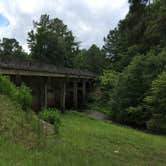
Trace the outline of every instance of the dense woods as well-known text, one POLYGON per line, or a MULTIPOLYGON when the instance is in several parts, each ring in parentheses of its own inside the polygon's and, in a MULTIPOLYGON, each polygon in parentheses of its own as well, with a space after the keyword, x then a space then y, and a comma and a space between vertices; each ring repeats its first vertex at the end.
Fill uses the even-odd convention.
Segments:
POLYGON ((101 76, 101 84, 105 89, 105 94, 109 94, 107 102, 111 109, 111 117, 114 121, 136 127, 144 127, 157 132, 163 132, 166 128, 166 123, 165 118, 166 112, 164 104, 165 96, 160 92, 165 93, 166 89, 164 83, 166 59, 166 30, 165 26, 166 14, 166 6, 165 1, 160 0, 152 2, 137 0, 129 1, 130 5, 130 9, 125 19, 120 21, 118 25, 115 29, 110 31, 106 38, 104 38, 105 43, 102 49, 110 60, 109 67, 109 71, 105 72, 103 76, 101 76))
POLYGON ((166 4, 165 0, 157 0, 153 1, 147 0, 129 0, 130 7, 125 19, 119 21, 118 26, 114 29, 110 31, 106 37, 104 37, 104 44, 102 48, 100 48, 94 44, 88 49, 80 49, 80 43, 73 34, 63 22, 63 21, 57 18, 50 18, 48 14, 41 15, 40 20, 34 22, 34 27, 28 34, 27 40, 30 50, 30 54, 25 53, 19 43, 14 39, 9 39, 5 38, 0 41, 0 56, 20 56, 50 63, 60 66, 73 68, 86 69, 97 74, 98 80, 96 93, 98 93, 97 97, 93 99, 93 102, 97 102, 109 108, 111 119, 116 122, 132 126, 134 127, 145 128, 155 132, 164 133, 166 129, 166 110, 165 106, 166 96, 166 68, 165 70, 166 62, 166 4))

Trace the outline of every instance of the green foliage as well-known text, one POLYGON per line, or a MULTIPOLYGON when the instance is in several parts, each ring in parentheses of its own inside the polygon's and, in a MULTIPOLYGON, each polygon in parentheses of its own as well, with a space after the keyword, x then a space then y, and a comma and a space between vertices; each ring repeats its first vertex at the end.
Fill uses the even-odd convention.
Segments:
POLYGON ((166 97, 164 88, 166 83, 164 74, 155 80, 158 76, 165 69, 166 61, 166 52, 165 48, 166 44, 166 20, 166 4, 164 0, 153 1, 145 0, 128 0, 130 7, 125 19, 121 20, 116 28, 110 31, 106 38, 104 38, 104 42, 103 51, 110 61, 108 68, 112 70, 102 74, 104 75, 100 77, 102 90, 106 94, 105 97, 109 102, 111 109, 111 118, 117 122, 139 127, 144 127, 147 125, 148 129, 152 130, 153 128, 159 132, 159 128, 161 127, 161 131, 164 130, 164 120, 155 117, 154 114, 160 114, 165 116, 164 104, 166 103, 166 97), (116 76, 116 72, 119 72, 118 76, 116 76), (152 89, 150 89, 152 85, 152 89))
POLYGON ((101 101, 104 97, 103 98, 103 93, 100 87, 98 86, 96 86, 91 93, 89 93, 87 100, 88 98, 88 102, 92 103, 96 103, 101 102, 99 103, 103 102, 101 101))
POLYGON ((19 44, 19 42, 15 39, 3 38, 0 42, 0 56, 8 56, 23 57, 28 57, 28 54, 25 53, 22 48, 19 44))
MULTIPOLYGON (((157 55, 152 51, 151 51, 145 56, 137 56, 133 59, 131 63, 123 72, 119 74, 118 79, 114 79, 116 78, 116 73, 114 78, 112 74, 112 76, 109 78, 116 81, 113 81, 113 85, 112 87, 112 82, 109 83, 110 87, 109 88, 107 84, 105 84, 106 89, 110 90, 109 95, 110 99, 110 104, 112 112, 112 119, 118 122, 124 123, 128 124, 143 127, 141 126, 145 126, 146 122, 150 116, 144 108, 144 99, 149 89, 150 89, 151 83, 157 76, 157 75, 161 73, 165 67, 166 64, 165 51, 163 51, 157 55)), ((108 78, 110 77, 105 77, 108 78)))
MULTIPOLYGON (((13 144, 16 143, 21 144, 26 147, 28 147, 28 149, 37 148, 37 149, 41 147, 41 145, 44 145, 46 140, 45 135, 44 129, 34 112, 28 111, 27 112, 22 110, 20 106, 17 102, 13 102, 8 96, 0 94, 0 99, 0 127, 1 125, 0 131, 0 135, 1 139, 3 138, 7 141, 8 145, 9 143, 13 144)), ((48 133, 54 133, 53 132, 53 130, 50 132, 50 129, 47 129, 48 133)))
POLYGON ((156 79, 152 82, 152 86, 150 92, 149 92, 150 94, 145 98, 145 102, 147 103, 149 107, 152 112, 152 113, 156 113, 164 115, 166 115, 165 102, 166 104, 166 72, 163 72, 163 73, 159 75, 157 79, 156 79))
POLYGON ((85 68, 92 72, 99 74, 100 74, 105 67, 105 58, 102 52, 96 45, 92 45, 87 51, 84 57, 84 60, 85 68))
POLYGON ((25 85, 21 85, 17 91, 17 100, 19 104, 20 102, 23 110, 27 110, 27 109, 31 108, 32 101, 31 90, 27 87, 25 85))
POLYGON ((163 73, 159 75, 157 79, 156 79, 152 82, 152 86, 148 96, 147 95, 145 99, 146 105, 146 107, 147 111, 151 112, 152 116, 152 118, 149 122, 148 120, 147 127, 151 130, 156 132, 165 133, 166 125, 166 111, 165 107, 166 99, 166 72, 163 72, 163 73))
POLYGON ((122 72, 125 67, 129 65, 132 60, 133 57, 139 54, 146 54, 150 50, 154 48, 157 50, 157 48, 161 48, 165 46, 166 42, 165 28, 166 10, 165 2, 160 0, 156 1, 153 3, 147 4, 147 1, 141 0, 130 0, 129 2, 130 4, 130 8, 129 12, 126 16, 126 18, 120 21, 118 25, 115 29, 110 31, 106 38, 104 38, 104 44, 103 48, 105 55, 109 57, 110 61, 110 63, 109 67, 114 70, 122 72), (133 49, 134 47, 134 52, 132 51, 131 53, 131 48, 133 49))
POLYGON ((150 119, 151 113, 144 108, 144 99, 149 89, 150 89, 151 83, 157 76, 159 74, 162 72, 166 65, 165 50, 161 52, 157 56, 155 51, 151 51, 146 55, 139 55, 134 58, 131 63, 122 73, 118 73, 114 71, 105 71, 100 78, 101 86, 103 95, 102 96, 103 101, 109 101, 108 103, 110 106, 111 116, 114 121, 134 126, 141 127, 146 127, 146 121, 150 119))
MULTIPOLYGON (((122 111, 121 111, 117 114, 116 115, 116 117, 115 117, 117 121, 128 125, 139 127, 146 127, 145 124, 148 119, 149 119, 150 115, 150 113, 144 110, 145 109, 141 106, 133 107, 131 106, 126 109, 122 111)), ((115 112, 112 111, 111 114, 112 112, 112 118, 114 117, 115 113, 115 112)))
POLYGON ((143 9, 145 8, 147 3, 148 3, 149 0, 130 0, 128 1, 130 5, 130 11, 131 13, 135 13, 139 14, 143 11, 145 11, 143 9))
MULTIPOLYGON (((101 100, 104 104, 108 105, 110 98, 110 96, 113 90, 116 86, 118 82, 119 77, 119 73, 115 71, 111 70, 104 70, 102 75, 99 77, 100 85, 101 89, 100 87, 101 100)), ((99 98, 99 95, 98 96, 99 98)))
POLYGON ((45 121, 54 125, 55 132, 58 133, 59 132, 60 122, 60 111, 54 108, 50 108, 48 109, 44 109, 39 115, 39 117, 45 121))
POLYGON ((9 78, 4 76, 0 75, 0 93, 8 96, 12 99, 13 99, 14 101, 17 90, 16 86, 10 82, 9 78))
POLYGON ((92 72, 97 74, 101 74, 104 68, 106 68, 106 61, 107 63, 105 56, 103 52, 99 47, 94 44, 90 47, 90 48, 86 50, 87 49, 80 50, 78 55, 75 58, 74 63, 76 68, 85 69, 86 69, 92 72))
POLYGON ((150 131, 160 134, 166 134, 166 116, 161 114, 153 114, 152 118, 147 122, 147 127, 150 131))
POLYGON ((20 86, 22 87, 17 87, 8 79, 10 78, 0 75, 0 92, 1 94, 9 96, 9 98, 10 98, 14 101, 21 105, 21 106, 23 110, 27 110, 30 109, 32 101, 32 98, 30 89, 24 85, 20 86))
POLYGON ((34 22, 34 28, 28 34, 28 44, 31 51, 32 57, 39 60, 61 66, 73 67, 74 59, 77 53, 78 48, 78 44, 75 40, 75 38, 72 33, 72 31, 69 31, 67 25, 64 24, 63 21, 57 18, 50 19, 49 15, 44 14, 46 15, 41 15, 39 22, 34 22))
POLYGON ((115 71, 112 70, 108 71, 110 70, 105 70, 102 75, 101 75, 99 79, 100 79, 101 85, 102 86, 107 89, 112 89, 116 86, 118 79, 118 77, 119 73, 115 71))

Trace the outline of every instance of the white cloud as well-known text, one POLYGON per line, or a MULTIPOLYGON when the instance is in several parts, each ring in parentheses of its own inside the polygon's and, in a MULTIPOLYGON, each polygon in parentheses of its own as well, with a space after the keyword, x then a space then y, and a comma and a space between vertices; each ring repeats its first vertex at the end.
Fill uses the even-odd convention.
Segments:
POLYGON ((5 37, 15 38, 20 41, 24 48, 27 49, 26 42, 27 36, 27 32, 32 29, 32 20, 38 20, 41 14, 47 13, 51 15, 51 17, 57 17, 63 20, 73 32, 77 37, 79 41, 82 41, 82 47, 88 47, 94 43, 100 46, 103 44, 103 37, 106 36, 110 29, 114 28, 117 24, 120 19, 124 18, 128 10, 128 5, 127 0, 67 0, 10 0, 0 0, 0 13, 7 17, 10 22, 9 26, 5 28, 0 28, 0 38, 5 37))

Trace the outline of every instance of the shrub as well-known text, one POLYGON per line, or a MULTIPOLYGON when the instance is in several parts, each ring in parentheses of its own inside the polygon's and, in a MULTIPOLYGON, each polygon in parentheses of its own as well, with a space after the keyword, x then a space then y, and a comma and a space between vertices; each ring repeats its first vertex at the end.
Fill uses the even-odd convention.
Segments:
POLYGON ((31 107, 32 99, 31 92, 29 88, 24 85, 20 85, 22 86, 18 88, 17 93, 17 100, 19 104, 20 102, 20 106, 21 105, 23 110, 26 110, 30 108, 31 107))
POLYGON ((20 86, 22 87, 17 87, 10 81, 8 77, 0 75, 0 93, 9 97, 11 100, 16 102, 21 105, 22 109, 24 110, 28 110, 31 106, 32 98, 30 89, 24 85, 20 86))
POLYGON ((10 81, 8 78, 8 77, 0 75, 0 93, 8 96, 9 97, 14 100, 17 92, 17 90, 16 86, 12 83, 10 81))
POLYGON ((166 116, 163 117, 161 114, 157 114, 153 115, 152 119, 151 119, 147 122, 147 126, 148 130, 152 131, 153 132, 162 134, 166 134, 166 116))
POLYGON ((101 96, 102 103, 103 102, 107 103, 109 101, 110 97, 110 95, 115 87, 118 81, 119 75, 119 73, 112 70, 105 70, 103 73, 103 75, 99 77, 101 88, 101 94, 103 94, 99 96, 101 96))
POLYGON ((120 115, 116 117, 119 118, 116 120, 126 124, 137 127, 144 127, 146 126, 146 122, 149 118, 150 115, 149 112, 145 111, 143 107, 142 106, 132 107, 133 106, 129 107, 125 110, 123 110, 117 115, 120 115))
POLYGON ((102 87, 105 89, 113 89, 117 83, 119 73, 112 70, 105 70, 103 73, 102 77, 101 75, 99 79, 102 87))
POLYGON ((54 125, 55 131, 55 132, 59 132, 60 122, 60 111, 54 108, 50 108, 48 109, 44 109, 39 115, 39 117, 45 121, 54 125))

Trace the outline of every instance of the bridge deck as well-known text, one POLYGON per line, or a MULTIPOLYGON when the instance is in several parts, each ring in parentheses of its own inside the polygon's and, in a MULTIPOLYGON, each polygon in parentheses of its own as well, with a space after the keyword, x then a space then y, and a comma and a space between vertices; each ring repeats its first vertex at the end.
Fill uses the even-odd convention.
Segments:
POLYGON ((61 67, 58 67, 54 65, 47 64, 40 62, 30 60, 26 60, 22 58, 18 58, 9 56, 0 56, 0 70, 2 73, 3 74, 17 75, 34 76, 42 76, 57 77, 61 77, 76 78, 80 78, 95 79, 95 74, 85 70, 74 69, 61 67))

